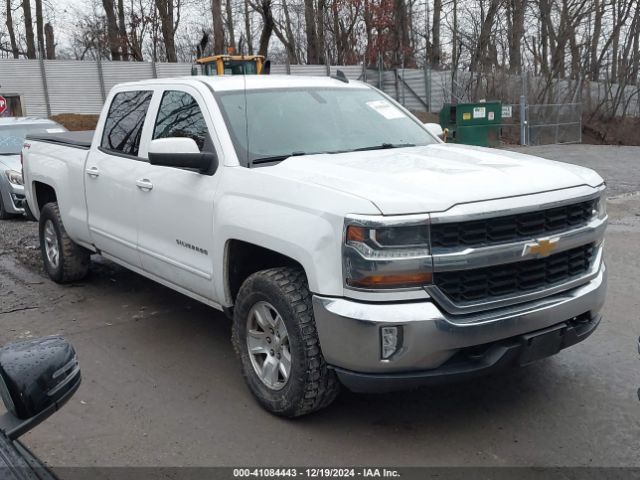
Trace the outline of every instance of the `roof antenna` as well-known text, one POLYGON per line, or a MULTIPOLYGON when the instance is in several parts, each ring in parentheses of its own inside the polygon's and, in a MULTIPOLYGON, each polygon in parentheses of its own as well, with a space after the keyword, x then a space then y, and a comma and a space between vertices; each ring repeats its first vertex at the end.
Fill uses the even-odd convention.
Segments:
POLYGON ((342 70, 338 69, 336 73, 337 74, 330 77, 345 83, 349 83, 349 81, 348 79, 342 70))

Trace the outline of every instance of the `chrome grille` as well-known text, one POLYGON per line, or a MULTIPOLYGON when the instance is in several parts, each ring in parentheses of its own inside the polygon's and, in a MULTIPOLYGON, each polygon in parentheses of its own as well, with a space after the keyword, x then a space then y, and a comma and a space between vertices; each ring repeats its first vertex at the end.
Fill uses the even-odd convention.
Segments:
POLYGON ((491 301, 506 296, 511 296, 551 287, 565 282, 585 274, 589 270, 594 256, 595 244, 589 244, 551 255, 545 258, 467 270, 434 273, 433 282, 452 302, 461 303, 476 301, 491 301))
POLYGON ((477 247, 508 242, 520 241, 577 228, 587 224, 593 217, 599 199, 593 199, 587 201, 544 210, 523 213, 519 214, 472 221, 448 223, 436 223, 431 226, 431 245, 435 252, 438 248, 477 247))

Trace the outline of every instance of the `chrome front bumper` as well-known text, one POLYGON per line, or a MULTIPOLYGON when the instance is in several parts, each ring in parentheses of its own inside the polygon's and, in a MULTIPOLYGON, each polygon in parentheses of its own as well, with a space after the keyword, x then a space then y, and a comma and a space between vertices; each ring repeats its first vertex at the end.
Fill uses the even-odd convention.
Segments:
POLYGON ((365 303, 339 298, 332 298, 315 295, 313 299, 314 313, 322 351, 327 363, 337 369, 368 374, 394 374, 403 375, 409 372, 418 372, 438 368, 463 349, 487 344, 541 330, 575 318, 588 313, 590 318, 599 319, 599 313, 604 303, 607 279, 605 266, 602 262, 599 272, 592 280, 578 287, 534 301, 469 315, 451 315, 442 311, 431 301, 399 303, 365 303), (381 359, 381 342, 380 331, 383 326, 402 326, 402 340, 400 349, 388 360, 381 359))

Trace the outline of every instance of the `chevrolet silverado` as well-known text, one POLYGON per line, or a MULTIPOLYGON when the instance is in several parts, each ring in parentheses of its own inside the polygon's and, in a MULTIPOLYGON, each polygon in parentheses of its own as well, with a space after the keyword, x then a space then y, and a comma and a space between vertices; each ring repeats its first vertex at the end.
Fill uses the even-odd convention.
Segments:
POLYGON ((272 413, 293 418, 328 406, 343 385, 356 392, 389 391, 466 378, 545 358, 587 338, 599 324, 606 287, 603 240, 607 220, 604 180, 592 170, 512 152, 442 143, 437 126, 423 124, 394 100, 365 83, 340 78, 273 76, 161 78, 118 85, 110 91, 95 132, 29 135, 23 146, 26 199, 39 223, 42 256, 47 273, 56 282, 78 282, 88 273, 92 253, 101 255, 140 274, 225 312, 233 319, 232 339, 247 386, 262 406, 272 413))

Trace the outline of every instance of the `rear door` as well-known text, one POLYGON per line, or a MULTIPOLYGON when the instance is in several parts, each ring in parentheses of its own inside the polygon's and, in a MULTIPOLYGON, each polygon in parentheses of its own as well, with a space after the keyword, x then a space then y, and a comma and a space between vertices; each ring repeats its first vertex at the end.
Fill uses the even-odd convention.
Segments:
POLYGON ((91 150, 85 166, 85 187, 88 209, 88 223, 93 242, 102 253, 135 267, 140 267, 141 263, 137 249, 137 239, 138 231, 136 205, 137 194, 136 181, 144 161, 139 157, 140 141, 144 131, 147 112, 153 95, 152 90, 121 91, 114 96, 105 119, 99 148, 91 150))
MULTIPOLYGON (((214 234, 213 213, 215 193, 219 175, 209 175, 186 169, 152 165, 145 162, 143 170, 139 172, 137 181, 140 186, 136 194, 136 203, 138 208, 139 228, 138 244, 143 269, 155 276, 207 299, 214 300, 213 260, 211 248, 214 234)), ((187 137, 193 138, 201 151, 216 152, 214 130, 205 100, 195 87, 183 86, 158 92, 158 105, 152 129, 151 138, 187 137)))

